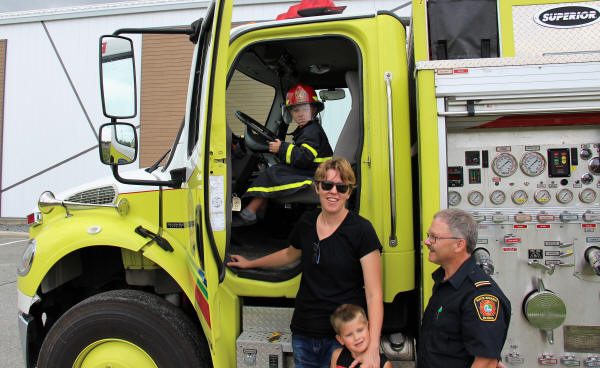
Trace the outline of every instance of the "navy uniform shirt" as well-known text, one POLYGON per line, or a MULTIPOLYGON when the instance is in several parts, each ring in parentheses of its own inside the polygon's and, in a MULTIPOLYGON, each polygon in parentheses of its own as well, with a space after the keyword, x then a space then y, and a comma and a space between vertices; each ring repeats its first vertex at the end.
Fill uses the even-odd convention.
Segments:
POLYGON ((510 303, 498 286, 490 277, 483 272, 472 257, 466 260, 452 277, 444 282, 444 270, 440 267, 432 275, 434 281, 433 294, 423 315, 417 356, 419 368, 432 368, 443 367, 447 368, 470 367, 475 357, 494 358, 499 359, 505 341, 511 313, 510 303))

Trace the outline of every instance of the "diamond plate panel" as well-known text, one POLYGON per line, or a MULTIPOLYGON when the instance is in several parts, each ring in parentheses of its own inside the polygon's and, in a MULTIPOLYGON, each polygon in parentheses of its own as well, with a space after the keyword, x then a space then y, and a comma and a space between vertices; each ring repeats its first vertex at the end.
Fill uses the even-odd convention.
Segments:
MULTIPOLYGON (((545 4, 543 5, 531 5, 513 6, 512 10, 513 16, 513 23, 515 54, 517 56, 540 56, 544 54, 553 53, 592 52, 600 53, 600 22, 585 26, 574 28, 552 28, 543 26, 535 22, 534 18, 539 12, 554 8, 561 4, 545 4)), ((570 6, 599 6, 599 1, 588 2, 569 3, 570 6)))
POLYGON ((271 334, 266 332, 244 332, 237 338, 237 368, 245 367, 268 368, 286 368, 288 365, 285 353, 291 353, 292 349, 291 344, 291 333, 283 333, 276 341, 270 342, 271 334))
POLYGON ((243 309, 243 320, 242 331, 261 331, 270 333, 274 331, 285 332, 291 332, 290 325, 293 312, 293 308, 258 307, 244 306, 243 309))

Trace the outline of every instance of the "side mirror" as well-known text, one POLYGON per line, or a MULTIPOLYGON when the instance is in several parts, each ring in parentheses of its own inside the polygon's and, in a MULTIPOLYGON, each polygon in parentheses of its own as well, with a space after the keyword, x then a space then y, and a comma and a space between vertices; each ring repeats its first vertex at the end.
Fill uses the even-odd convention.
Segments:
POLYGON ((137 136, 134 125, 127 123, 109 123, 101 126, 99 134, 99 145, 100 159, 103 164, 110 165, 124 165, 129 164, 135 161, 137 157, 137 146, 138 148, 137 136))
POLYGON ((116 36, 102 36, 100 40, 100 77, 103 112, 106 117, 113 118, 131 118, 136 116, 137 112, 137 103, 134 56, 133 51, 133 44, 130 38, 116 36))

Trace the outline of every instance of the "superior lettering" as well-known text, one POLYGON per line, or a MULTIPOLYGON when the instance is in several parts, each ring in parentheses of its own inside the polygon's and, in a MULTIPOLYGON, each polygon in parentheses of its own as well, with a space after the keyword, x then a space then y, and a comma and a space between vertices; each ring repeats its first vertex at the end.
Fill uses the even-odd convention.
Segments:
POLYGON ((597 19, 598 13, 599 12, 591 10, 593 11, 564 12, 560 12, 548 13, 543 14, 542 21, 546 22, 550 21, 571 20, 592 20, 597 19))

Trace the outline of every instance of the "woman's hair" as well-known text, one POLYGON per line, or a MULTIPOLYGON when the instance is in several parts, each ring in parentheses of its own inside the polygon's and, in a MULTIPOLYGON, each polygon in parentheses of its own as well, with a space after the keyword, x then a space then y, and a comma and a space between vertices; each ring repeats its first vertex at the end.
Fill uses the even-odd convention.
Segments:
POLYGON ((335 332, 339 335, 342 325, 351 321, 358 317, 362 318, 367 323, 367 317, 365 312, 363 308, 357 305, 351 304, 342 304, 337 308, 331 316, 330 319, 331 324, 335 332))
POLYGON ((353 188, 356 184, 356 178, 353 170, 350 164, 346 159, 339 157, 332 157, 332 158, 320 164, 316 171, 314 176, 315 182, 318 182, 326 180, 326 174, 328 170, 336 170, 339 174, 343 183, 348 184, 353 188))

